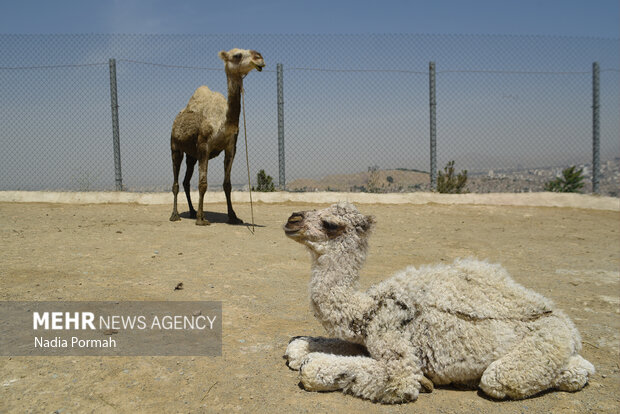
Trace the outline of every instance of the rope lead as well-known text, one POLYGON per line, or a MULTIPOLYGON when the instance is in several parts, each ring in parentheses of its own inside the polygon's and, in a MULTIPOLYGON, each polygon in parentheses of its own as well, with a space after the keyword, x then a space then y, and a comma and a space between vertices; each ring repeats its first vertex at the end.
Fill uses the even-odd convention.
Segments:
POLYGON ((246 161, 248 181, 248 187, 250 199, 251 212, 252 228, 251 232, 255 235, 255 226, 253 208, 252 194, 252 190, 250 172, 248 151, 247 134, 246 124, 245 105, 245 94, 243 86, 241 89, 242 101, 243 125, 244 129, 245 149, 246 161))

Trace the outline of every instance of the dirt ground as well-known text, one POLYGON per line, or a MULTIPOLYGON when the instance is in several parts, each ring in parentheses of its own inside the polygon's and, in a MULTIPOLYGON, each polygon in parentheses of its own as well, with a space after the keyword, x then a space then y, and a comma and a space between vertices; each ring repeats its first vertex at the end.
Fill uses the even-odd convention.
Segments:
MULTIPOLYGON (((180 222, 168 222, 171 206, 126 204, 87 205, 0 203, 0 300, 47 301, 223 300, 223 357, 0 357, 0 412, 265 412, 338 412, 520 413, 524 412, 617 413, 620 406, 620 323, 619 276, 620 216, 618 212, 565 208, 447 205, 357 205, 360 210, 377 218, 368 261, 361 279, 363 289, 406 266, 452 260, 457 257, 474 256, 503 264, 518 282, 549 297, 573 319, 584 339, 582 355, 598 369, 588 386, 578 393, 550 392, 522 401, 492 401, 478 392, 443 388, 421 395, 415 403, 391 406, 380 405, 338 393, 311 393, 298 387, 297 373, 286 368, 282 355, 291 336, 325 334, 310 312, 307 290, 310 260, 303 247, 287 239, 280 228, 292 211, 322 207, 308 204, 255 204, 256 231, 253 235, 247 227, 226 225, 225 204, 207 204, 212 226, 198 227, 187 217, 180 222), (180 281, 185 289, 173 290, 180 281)), ((236 205, 238 215, 249 222, 249 204, 236 205)))

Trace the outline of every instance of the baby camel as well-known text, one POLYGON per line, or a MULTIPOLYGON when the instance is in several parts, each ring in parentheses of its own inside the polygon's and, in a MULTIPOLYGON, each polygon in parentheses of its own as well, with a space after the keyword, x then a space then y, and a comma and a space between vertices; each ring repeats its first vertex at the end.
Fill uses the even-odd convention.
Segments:
POLYGON ((593 365, 578 354, 581 348, 580 335, 571 320, 548 299, 516 283, 501 266, 473 259, 460 259, 449 265, 410 267, 364 292, 357 290, 358 274, 364 263, 368 246, 367 240, 374 223, 373 217, 362 215, 352 204, 340 203, 319 211, 294 212, 284 227, 287 236, 307 246, 312 256, 311 304, 315 314, 332 338, 295 337, 288 345, 285 356, 289 367, 300 371, 301 383, 307 391, 341 390, 359 397, 383 403, 397 403, 416 400, 420 391, 431 392, 434 385, 458 384, 480 389, 493 398, 523 399, 552 388, 567 391, 581 390, 595 371, 593 365))

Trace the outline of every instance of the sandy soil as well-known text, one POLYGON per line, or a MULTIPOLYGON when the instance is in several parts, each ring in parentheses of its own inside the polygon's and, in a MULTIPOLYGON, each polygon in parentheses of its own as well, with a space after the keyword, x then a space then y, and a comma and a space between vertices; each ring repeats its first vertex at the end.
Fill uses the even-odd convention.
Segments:
MULTIPOLYGON (((0 300, 223 300, 223 357, 0 357, 0 412, 374 412, 499 413, 546 412, 613 413, 620 407, 619 212, 563 208, 450 205, 359 205, 360 211, 377 216, 378 224, 371 241, 371 252, 361 280, 365 288, 409 264, 449 261, 456 257, 473 256, 504 264, 517 281, 551 298, 572 317, 584 337, 583 355, 599 370, 585 389, 577 393, 551 392, 523 401, 491 401, 477 392, 445 388, 421 395, 417 402, 393 406, 378 405, 339 393, 308 393, 298 386, 297 373, 286 368, 282 356, 290 336, 324 334, 308 306, 309 257, 302 247, 284 237, 281 226, 291 212, 321 206, 304 204, 255 204, 256 234, 244 226, 225 225, 225 204, 208 204, 211 227, 197 227, 191 219, 169 223, 170 206, 125 204, 85 205, 0 203, 0 300), (185 289, 173 290, 180 281, 185 289)), ((238 204, 238 216, 250 220, 249 204, 238 204)))

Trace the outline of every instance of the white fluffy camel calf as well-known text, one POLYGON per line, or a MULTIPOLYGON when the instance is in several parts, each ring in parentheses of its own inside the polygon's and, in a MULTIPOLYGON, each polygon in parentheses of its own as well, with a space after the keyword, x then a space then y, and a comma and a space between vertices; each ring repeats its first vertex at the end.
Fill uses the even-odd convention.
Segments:
POLYGON ((287 236, 307 246, 312 255, 311 304, 315 314, 332 338, 295 337, 291 340, 285 354, 289 367, 300 371, 301 383, 307 391, 341 390, 359 397, 383 403, 399 403, 417 399, 420 391, 431 392, 434 385, 457 384, 479 388, 494 399, 522 399, 552 388, 567 391, 581 390, 595 371, 591 363, 580 356, 581 338, 572 321, 548 299, 516 283, 501 266, 473 259, 457 260, 452 264, 408 268, 364 292, 357 290, 358 274, 364 263, 368 245, 367 240, 375 219, 360 213, 352 204, 341 203, 322 210, 293 213, 284 227, 287 236))

